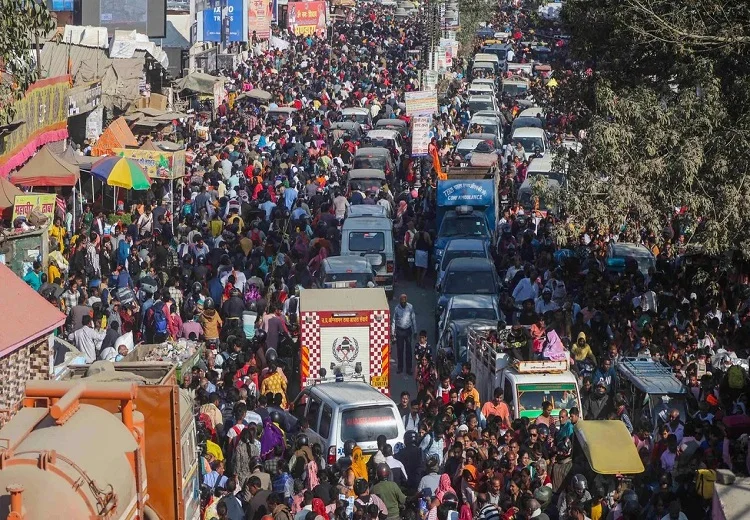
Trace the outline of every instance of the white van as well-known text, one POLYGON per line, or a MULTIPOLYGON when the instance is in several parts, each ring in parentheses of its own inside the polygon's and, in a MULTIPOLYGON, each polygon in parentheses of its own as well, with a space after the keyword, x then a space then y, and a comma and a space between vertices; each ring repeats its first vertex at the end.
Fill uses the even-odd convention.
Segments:
POLYGON ((495 54, 491 53, 478 53, 474 55, 473 59, 473 63, 488 62, 492 63, 495 68, 495 71, 498 72, 500 71, 500 65, 501 65, 499 57, 495 54))
POLYGON ((333 466, 342 455, 344 443, 349 440, 354 440, 362 450, 367 459, 377 452, 377 436, 384 435, 391 446, 395 448, 396 444, 403 443, 405 429, 394 401, 376 389, 364 382, 343 382, 332 381, 318 383, 304 389, 294 401, 291 409, 298 419, 306 418, 310 426, 305 430, 311 445, 318 443, 326 457, 327 464, 333 466))
POLYGON ((514 146, 519 141, 524 148, 526 161, 535 154, 535 149, 539 149, 542 156, 549 152, 551 146, 546 133, 543 129, 532 127, 520 127, 515 130, 511 137, 511 141, 514 146))
POLYGON ((375 283, 386 290, 386 295, 389 299, 393 296, 394 288, 395 252, 392 222, 389 218, 364 216, 346 218, 342 226, 341 249, 341 256, 362 256, 369 261, 375 272, 375 283))

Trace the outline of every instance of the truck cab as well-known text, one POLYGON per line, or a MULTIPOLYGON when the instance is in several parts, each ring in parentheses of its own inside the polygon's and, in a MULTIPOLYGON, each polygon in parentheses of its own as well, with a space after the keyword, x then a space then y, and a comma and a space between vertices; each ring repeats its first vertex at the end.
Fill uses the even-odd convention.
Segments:
POLYGON ((470 327, 467 332, 467 340, 469 359, 477 380, 476 385, 482 402, 491 400, 495 389, 502 388, 504 400, 509 407, 512 419, 526 417, 533 420, 542 414, 542 403, 549 402, 552 406, 552 416, 557 417, 561 409, 568 409, 574 406, 581 408, 580 393, 577 378, 569 369, 568 359, 557 361, 546 360, 532 361, 515 361, 505 350, 505 343, 510 327, 497 331, 496 338, 490 337, 490 331, 470 327))

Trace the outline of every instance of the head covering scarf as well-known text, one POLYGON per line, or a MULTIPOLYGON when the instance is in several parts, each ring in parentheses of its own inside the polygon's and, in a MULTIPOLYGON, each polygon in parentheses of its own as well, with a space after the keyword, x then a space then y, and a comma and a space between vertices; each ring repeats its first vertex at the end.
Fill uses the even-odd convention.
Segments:
POLYGON ((316 513, 319 516, 323 517, 324 520, 329 520, 329 516, 326 510, 324 502, 319 498, 313 498, 312 503, 312 511, 316 513))
POLYGON ((446 493, 452 493, 457 496, 457 494, 451 485, 451 480, 448 474, 445 473, 440 476, 439 483, 438 487, 435 493, 435 497, 442 502, 443 498, 446 493))
POLYGON ((265 460, 270 458, 273 454, 275 446, 279 445, 284 446, 284 438, 283 433, 280 428, 271 421, 270 417, 266 417, 263 422, 263 433, 261 439, 261 457, 265 460))
POLYGON ((362 449, 356 445, 352 452, 352 469, 356 478, 360 478, 368 480, 368 473, 366 464, 364 460, 362 449))

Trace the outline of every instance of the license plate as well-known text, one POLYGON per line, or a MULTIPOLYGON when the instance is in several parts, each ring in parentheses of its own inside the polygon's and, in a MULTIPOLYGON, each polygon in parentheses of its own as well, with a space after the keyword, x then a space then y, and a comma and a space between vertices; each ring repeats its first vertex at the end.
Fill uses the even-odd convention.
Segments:
POLYGON ((385 376, 382 375, 378 376, 371 376, 370 385, 376 387, 387 387, 388 385, 388 376, 385 376))
POLYGON ((390 277, 388 276, 375 276, 375 281, 378 282, 388 282, 390 279, 390 277))

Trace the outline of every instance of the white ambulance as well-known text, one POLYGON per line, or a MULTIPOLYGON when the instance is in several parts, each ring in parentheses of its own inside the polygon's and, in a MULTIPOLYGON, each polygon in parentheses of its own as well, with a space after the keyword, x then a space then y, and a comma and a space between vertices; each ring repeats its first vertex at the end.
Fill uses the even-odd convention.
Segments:
POLYGON ((311 289, 300 292, 300 383, 302 389, 322 380, 349 381, 365 381, 386 395, 390 395, 389 380, 390 358, 390 308, 383 288, 357 288, 353 289, 311 289))

